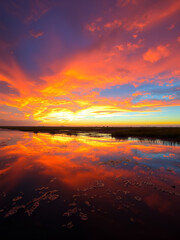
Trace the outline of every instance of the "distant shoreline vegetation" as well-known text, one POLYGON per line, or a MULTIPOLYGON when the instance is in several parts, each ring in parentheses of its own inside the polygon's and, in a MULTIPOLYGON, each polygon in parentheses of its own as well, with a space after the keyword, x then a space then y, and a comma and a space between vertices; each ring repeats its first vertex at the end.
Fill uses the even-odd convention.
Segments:
POLYGON ((63 127, 41 126, 0 126, 1 129, 16 130, 24 131, 28 131, 36 133, 45 133, 56 134, 65 133, 69 135, 76 135, 79 133, 91 133, 89 132, 99 133, 110 134, 113 138, 120 139, 131 137, 133 137, 143 139, 154 139, 167 140, 171 141, 180 142, 180 127, 63 127))

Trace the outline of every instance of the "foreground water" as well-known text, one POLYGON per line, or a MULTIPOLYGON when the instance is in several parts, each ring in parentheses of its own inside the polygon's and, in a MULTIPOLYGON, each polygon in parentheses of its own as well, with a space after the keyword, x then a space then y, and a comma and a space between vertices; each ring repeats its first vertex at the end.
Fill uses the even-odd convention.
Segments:
POLYGON ((1 130, 0 136, 0 233, 3 240, 16 238, 21 239, 71 239, 75 238, 82 239, 130 239, 134 238, 143 239, 179 239, 180 207, 180 146, 158 141, 154 142, 142 141, 135 139, 124 140, 118 141, 107 135, 90 136, 86 134, 78 136, 40 134, 1 130))

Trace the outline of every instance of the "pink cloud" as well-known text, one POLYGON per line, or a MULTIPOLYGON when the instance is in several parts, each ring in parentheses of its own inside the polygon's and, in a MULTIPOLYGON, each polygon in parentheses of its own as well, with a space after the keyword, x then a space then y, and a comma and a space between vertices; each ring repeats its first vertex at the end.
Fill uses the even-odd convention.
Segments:
POLYGON ((111 28, 120 27, 122 25, 122 21, 121 21, 117 19, 114 20, 114 21, 106 23, 104 26, 106 28, 111 28))
POLYGON ((102 20, 101 16, 100 18, 99 16, 95 21, 90 23, 91 24, 87 24, 85 28, 87 28, 85 29, 91 32, 99 31, 101 29, 99 25, 102 20))
MULTIPOLYGON (((158 24, 169 17, 170 16, 176 13, 180 10, 180 1, 178 0, 174 0, 170 1, 158 1, 153 3, 155 4, 151 6, 153 7, 144 7, 146 6, 142 4, 142 8, 141 10, 141 5, 137 5, 136 11, 139 12, 139 16, 135 15, 133 15, 125 21, 124 28, 129 31, 135 30, 138 31, 138 32, 143 30, 148 27, 151 27, 158 24)), ((170 27, 173 28, 172 24, 170 27)))
POLYGON ((44 34, 42 31, 37 32, 31 31, 30 32, 31 36, 35 38, 38 38, 44 34))
POLYGON ((124 49, 123 45, 121 44, 116 46, 115 46, 119 51, 123 51, 124 49))
POLYGON ((175 25, 176 24, 171 24, 168 28, 168 30, 170 30, 174 29, 175 25))
POLYGON ((142 40, 139 40, 138 43, 134 43, 128 42, 127 45, 128 50, 133 51, 137 49, 142 47, 144 45, 141 44, 142 40))
POLYGON ((52 6, 47 2, 49 1, 33 0, 30 3, 30 11, 29 16, 28 14, 24 20, 24 23, 27 24, 28 24, 32 21, 36 21, 42 16, 49 11, 49 10, 52 6))

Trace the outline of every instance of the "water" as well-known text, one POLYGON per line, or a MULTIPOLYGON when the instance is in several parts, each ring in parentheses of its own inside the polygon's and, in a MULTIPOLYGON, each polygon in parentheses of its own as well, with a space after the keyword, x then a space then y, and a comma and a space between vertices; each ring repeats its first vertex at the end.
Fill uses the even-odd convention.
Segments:
POLYGON ((153 142, 134 139, 122 140, 118 141, 107 135, 102 135, 87 134, 75 136, 61 135, 53 135, 41 133, 36 134, 26 132, 1 130, 0 135, 0 231, 3 240, 15 238, 22 239, 72 239, 76 237, 80 239, 130 239, 134 238, 143 239, 179 239, 180 207, 180 146, 160 141, 153 142))

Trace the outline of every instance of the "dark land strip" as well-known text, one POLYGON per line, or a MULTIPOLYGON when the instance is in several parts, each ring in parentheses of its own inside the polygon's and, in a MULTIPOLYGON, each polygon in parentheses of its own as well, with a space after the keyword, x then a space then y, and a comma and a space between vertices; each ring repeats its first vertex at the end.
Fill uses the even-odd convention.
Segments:
POLYGON ((153 140, 158 139, 167 141, 180 142, 180 127, 66 127, 38 126, 0 126, 1 129, 15 130, 26 131, 37 133, 61 134, 62 133, 70 135, 76 135, 79 133, 90 133, 97 134, 101 133, 105 134, 109 134, 113 137, 117 139, 125 139, 129 137, 143 139, 148 139, 153 140))

